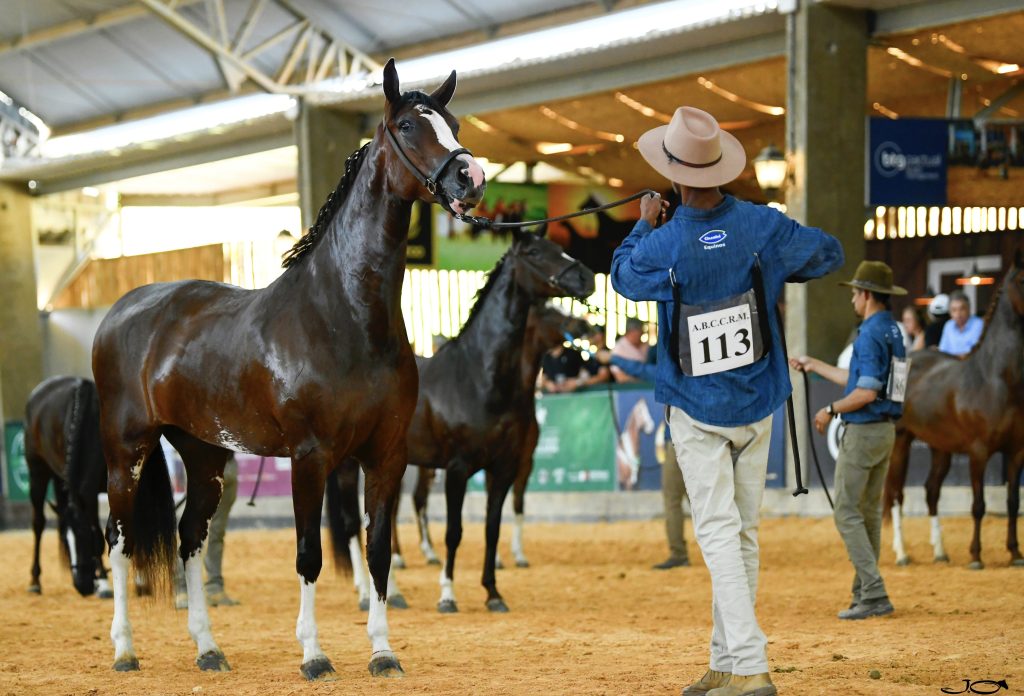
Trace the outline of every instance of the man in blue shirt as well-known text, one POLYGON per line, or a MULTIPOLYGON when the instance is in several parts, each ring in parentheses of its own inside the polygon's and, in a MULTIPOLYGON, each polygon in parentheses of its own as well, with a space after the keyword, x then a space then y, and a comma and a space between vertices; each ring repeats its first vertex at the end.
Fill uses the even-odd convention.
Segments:
POLYGON ((949 303, 950 320, 945 323, 939 344, 939 350, 953 355, 962 356, 970 352, 980 339, 984 328, 984 322, 981 318, 971 315, 970 301, 962 291, 950 292, 949 303))
POLYGON ((713 626, 709 669, 701 679, 684 689, 684 696, 771 696, 777 693, 768 674, 765 635, 758 625, 754 610, 759 562, 757 532, 766 471, 772 414, 792 391, 774 309, 787 281, 804 281, 830 273, 842 265, 844 257, 839 242, 819 229, 804 227, 774 209, 737 200, 718 189, 740 175, 747 161, 741 144, 704 111, 681 106, 668 124, 643 134, 636 145, 648 164, 671 181, 681 201, 671 220, 654 230, 667 203, 651 195, 641 199, 641 218, 613 256, 611 278, 614 289, 633 301, 657 301, 662 338, 658 343, 656 400, 669 406, 669 424, 689 498, 696 537, 712 579, 713 626), (759 266, 764 283, 755 283, 755 261, 759 266), (756 302, 749 299, 752 290, 763 298, 756 302))
POLYGON ((853 288, 851 301, 856 314, 863 319, 855 341, 849 370, 845 370, 806 356, 791 360, 793 368, 816 373, 835 383, 846 386, 844 397, 820 410, 815 417, 815 428, 823 433, 834 416, 839 414, 846 426, 836 463, 834 519, 855 570, 850 607, 838 613, 840 619, 855 620, 890 614, 894 611, 878 568, 882 511, 880 497, 895 437, 895 422, 902 414, 902 404, 887 398, 886 392, 894 358, 905 358, 905 349, 900 332, 890 312, 890 296, 907 294, 904 289, 893 285, 891 268, 882 262, 866 261, 860 264, 852 281, 843 284, 853 288))

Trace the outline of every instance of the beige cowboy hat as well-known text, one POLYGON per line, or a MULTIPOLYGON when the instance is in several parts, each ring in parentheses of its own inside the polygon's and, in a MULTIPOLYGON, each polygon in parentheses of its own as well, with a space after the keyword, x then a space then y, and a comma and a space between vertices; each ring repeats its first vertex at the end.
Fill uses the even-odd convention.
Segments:
POLYGON ((673 182, 692 187, 709 188, 724 185, 736 179, 745 167, 746 157, 742 144, 732 135, 721 129, 714 117, 702 110, 683 106, 676 110, 669 124, 655 128, 643 134, 638 140, 638 149, 646 161, 658 172, 673 182))
POLYGON ((878 261, 862 261, 858 266, 852 280, 839 282, 839 285, 852 287, 863 290, 886 294, 901 296, 907 294, 907 290, 901 287, 893 285, 893 271, 886 263, 878 261))

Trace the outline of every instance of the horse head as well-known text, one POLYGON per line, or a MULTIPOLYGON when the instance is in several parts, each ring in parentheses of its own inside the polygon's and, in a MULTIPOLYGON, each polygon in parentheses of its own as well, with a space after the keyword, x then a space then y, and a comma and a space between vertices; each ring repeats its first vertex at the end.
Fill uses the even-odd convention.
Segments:
POLYGON ((556 347, 570 337, 574 339, 584 337, 590 329, 589 323, 584 319, 567 314, 557 307, 550 305, 542 305, 534 308, 530 313, 529 324, 536 337, 537 342, 547 349, 556 347))
POLYGON ((429 95, 418 91, 401 93, 394 59, 390 59, 384 68, 383 87, 386 98, 385 116, 381 127, 393 155, 388 162, 388 177, 392 190, 408 200, 418 199, 427 202, 437 202, 450 212, 457 215, 465 214, 482 199, 486 184, 483 169, 468 150, 462 147, 457 139, 459 124, 446 107, 455 92, 456 74, 454 69, 444 83, 429 95))
POLYGON ((595 284, 594 272, 564 252, 561 246, 551 241, 521 230, 516 230, 508 258, 513 264, 516 283, 532 297, 570 297, 585 298, 594 292, 595 284))
POLYGON ((70 491, 68 503, 59 519, 58 526, 64 548, 68 554, 74 587, 83 596, 90 596, 95 592, 96 559, 102 552, 103 538, 96 524, 97 516, 97 504, 90 506, 83 502, 76 491, 70 491))

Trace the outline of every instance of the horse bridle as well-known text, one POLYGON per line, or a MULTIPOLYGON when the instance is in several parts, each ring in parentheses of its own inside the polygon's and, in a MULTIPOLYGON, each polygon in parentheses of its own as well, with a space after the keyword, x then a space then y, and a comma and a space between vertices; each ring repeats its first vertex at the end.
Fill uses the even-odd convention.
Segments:
POLYGON ((450 205, 441 182, 441 178, 452 161, 460 155, 465 154, 472 156, 471 151, 466 148, 459 148, 450 152, 440 163, 429 176, 423 173, 409 157, 394 134, 388 127, 386 120, 382 126, 394 150, 406 167, 414 176, 440 204, 454 214, 457 214, 450 209, 450 205))

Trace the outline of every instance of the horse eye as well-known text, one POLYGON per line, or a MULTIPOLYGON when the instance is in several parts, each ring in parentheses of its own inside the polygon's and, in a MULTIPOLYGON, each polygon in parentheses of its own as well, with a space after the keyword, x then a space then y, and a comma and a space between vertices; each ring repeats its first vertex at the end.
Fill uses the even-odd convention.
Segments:
POLYGON ((399 128, 400 132, 404 133, 408 133, 412 130, 413 126, 411 122, 407 120, 404 120, 399 123, 399 128))

